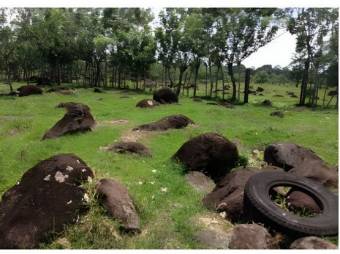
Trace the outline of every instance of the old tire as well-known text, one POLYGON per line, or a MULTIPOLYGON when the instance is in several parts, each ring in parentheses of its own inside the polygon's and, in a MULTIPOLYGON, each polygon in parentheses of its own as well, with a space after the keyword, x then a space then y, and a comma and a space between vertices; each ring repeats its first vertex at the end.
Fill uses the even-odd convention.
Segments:
POLYGON ((263 172, 253 175, 248 181, 245 187, 245 202, 254 220, 260 221, 271 226, 276 226, 285 232, 288 231, 294 234, 309 235, 316 235, 320 236, 325 235, 334 235, 338 233, 338 200, 337 196, 333 194, 320 184, 316 182, 303 177, 299 177, 289 173, 283 172, 271 172, 263 172), (322 212, 312 217, 302 217, 286 211, 274 204, 269 195, 271 189, 276 186, 294 186, 314 198, 322 210, 322 212))

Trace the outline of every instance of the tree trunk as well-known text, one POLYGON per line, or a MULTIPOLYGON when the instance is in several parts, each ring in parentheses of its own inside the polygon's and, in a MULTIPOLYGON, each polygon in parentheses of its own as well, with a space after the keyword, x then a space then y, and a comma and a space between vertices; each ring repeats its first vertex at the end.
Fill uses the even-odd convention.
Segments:
POLYGON ((181 66, 179 69, 180 73, 179 71, 179 78, 176 91, 177 96, 181 95, 180 94, 182 83, 183 75, 185 71, 187 68, 187 66, 181 66))
POLYGON ((194 90, 193 97, 196 97, 197 85, 198 73, 200 65, 200 61, 198 59, 197 62, 195 66, 195 70, 194 85, 194 90))
POLYGON ((305 105, 306 94, 308 81, 308 75, 310 63, 309 59, 308 58, 305 62, 303 75, 302 80, 301 86, 300 99, 299 105, 301 106, 305 105))
POLYGON ((232 92, 232 96, 231 100, 234 101, 236 100, 236 81, 234 75, 233 69, 233 65, 232 63, 228 63, 228 73, 231 79, 233 89, 232 92))
POLYGON ((244 103, 248 103, 249 90, 250 78, 250 73, 251 69, 247 68, 245 74, 245 80, 244 95, 244 103))
POLYGON ((212 65, 211 67, 211 62, 209 59, 209 65, 208 63, 209 67, 209 71, 210 85, 210 92, 209 96, 212 97, 213 87, 212 72, 212 67, 211 69, 212 65))

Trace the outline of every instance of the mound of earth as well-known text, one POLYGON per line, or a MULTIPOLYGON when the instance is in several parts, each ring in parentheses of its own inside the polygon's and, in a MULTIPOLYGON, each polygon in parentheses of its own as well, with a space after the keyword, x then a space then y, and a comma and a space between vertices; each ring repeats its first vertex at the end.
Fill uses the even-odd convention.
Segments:
POLYGON ((257 224, 239 224, 233 228, 231 233, 229 245, 229 249, 270 249, 278 247, 274 239, 267 230, 266 228, 257 224))
POLYGON ((177 103, 178 101, 178 97, 170 88, 164 87, 166 88, 162 88, 154 92, 153 97, 154 100, 162 104, 166 104, 177 103))
POLYGON ((264 90, 264 88, 260 87, 259 86, 256 90, 256 92, 263 92, 264 90))
POLYGON ((160 103, 152 99, 144 99, 140 101, 136 104, 136 107, 144 108, 148 108, 160 105, 160 103))
POLYGON ((234 105, 226 101, 220 101, 218 104, 227 108, 234 108, 234 105))
POLYGON ((35 94, 41 94, 43 93, 42 89, 34 85, 24 85, 26 86, 22 86, 17 89, 17 90, 19 93, 20 98, 22 96, 27 96, 35 94))
POLYGON ((282 118, 284 117, 284 113, 281 111, 275 111, 270 114, 272 116, 276 116, 282 118))
POLYGON ((67 112, 62 119, 61 119, 49 130, 45 134, 42 139, 56 138, 66 134, 69 134, 79 132, 91 131, 95 124, 95 121, 93 117, 90 112, 90 108, 87 105, 79 103, 69 102, 67 103, 61 103, 56 107, 62 107, 66 108, 67 112))
POLYGON ((337 90, 333 90, 328 92, 328 96, 337 96, 338 92, 337 90))
POLYGON ((86 204, 88 197, 80 184, 85 181, 93 178, 94 174, 84 161, 72 154, 61 154, 49 158, 40 162, 24 174, 18 183, 3 194, 0 206, 0 248, 36 248, 42 242, 48 239, 51 233, 58 233, 62 231, 65 225, 76 222, 79 214, 87 210, 86 204))
POLYGON ((95 88, 94 88, 93 92, 98 93, 103 93, 103 90, 97 87, 95 88))
POLYGON ((51 80, 49 78, 45 77, 37 77, 35 81, 33 82, 36 82, 38 86, 47 86, 51 85, 51 80))
POLYGON ((136 154, 144 156, 151 156, 151 152, 150 151, 147 147, 140 143, 136 142, 120 142, 113 145, 113 146, 108 149, 111 150, 112 150, 118 153, 129 153, 136 154))
POLYGON ((216 133, 205 133, 191 139, 183 144, 179 150, 174 154, 173 158, 177 160, 182 163, 185 167, 187 171, 200 171, 212 178, 215 182, 228 173, 236 164, 238 160, 238 151, 236 145, 224 137, 216 133))
POLYGON ((56 86, 49 88, 47 91, 48 93, 53 92, 67 91, 71 89, 69 87, 61 86, 56 86))
POLYGON ((96 186, 96 191, 98 195, 99 200, 110 214, 114 218, 118 220, 121 224, 121 229, 126 232, 136 233, 140 233, 140 224, 139 217, 137 213, 133 202, 128 192, 127 188, 120 183, 112 179, 101 179, 96 186))
POLYGON ((153 122, 146 124, 141 125, 133 129, 134 131, 138 130, 147 131, 164 131, 170 129, 176 129, 185 128, 187 125, 195 123, 192 120, 187 117, 183 115, 172 115, 163 118, 155 122, 153 122))
POLYGON ((261 105, 266 106, 272 106, 272 102, 269 100, 268 99, 264 100, 261 104, 261 105))
POLYGON ((291 173, 318 181, 327 186, 337 187, 338 183, 338 173, 334 170, 333 170, 324 163, 324 161, 311 150, 292 143, 278 143, 267 146, 264 152, 264 160, 268 163, 282 168, 291 173))
POLYGON ((300 238, 296 240, 290 245, 290 249, 337 249, 337 246, 334 244, 321 238, 313 236, 310 236, 306 237, 300 238))

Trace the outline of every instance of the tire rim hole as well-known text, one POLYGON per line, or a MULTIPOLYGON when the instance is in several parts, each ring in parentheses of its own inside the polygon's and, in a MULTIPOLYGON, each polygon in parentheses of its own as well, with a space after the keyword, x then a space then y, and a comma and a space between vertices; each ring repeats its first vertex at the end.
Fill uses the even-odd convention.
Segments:
POLYGON ((274 204, 283 210, 291 213, 298 216, 303 217, 313 217, 321 213, 323 209, 321 203, 322 202, 309 193, 302 189, 295 186, 285 185, 278 185, 272 187, 269 192, 270 198, 274 204))

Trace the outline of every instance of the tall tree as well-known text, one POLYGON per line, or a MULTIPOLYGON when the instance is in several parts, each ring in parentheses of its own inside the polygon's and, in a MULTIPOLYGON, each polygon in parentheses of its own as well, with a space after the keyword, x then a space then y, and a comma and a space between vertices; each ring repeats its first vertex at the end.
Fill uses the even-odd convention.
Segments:
POLYGON ((303 74, 301 84, 301 89, 300 96, 299 105, 305 105, 306 101, 307 91, 307 86, 310 78, 309 71, 312 64, 315 69, 317 66, 317 62, 316 55, 323 55, 321 53, 324 37, 329 33, 330 19, 330 15, 331 9, 321 8, 302 8, 300 9, 288 9, 287 12, 289 16, 287 28, 290 33, 297 36, 296 52, 301 60, 304 64, 303 70, 303 74))

